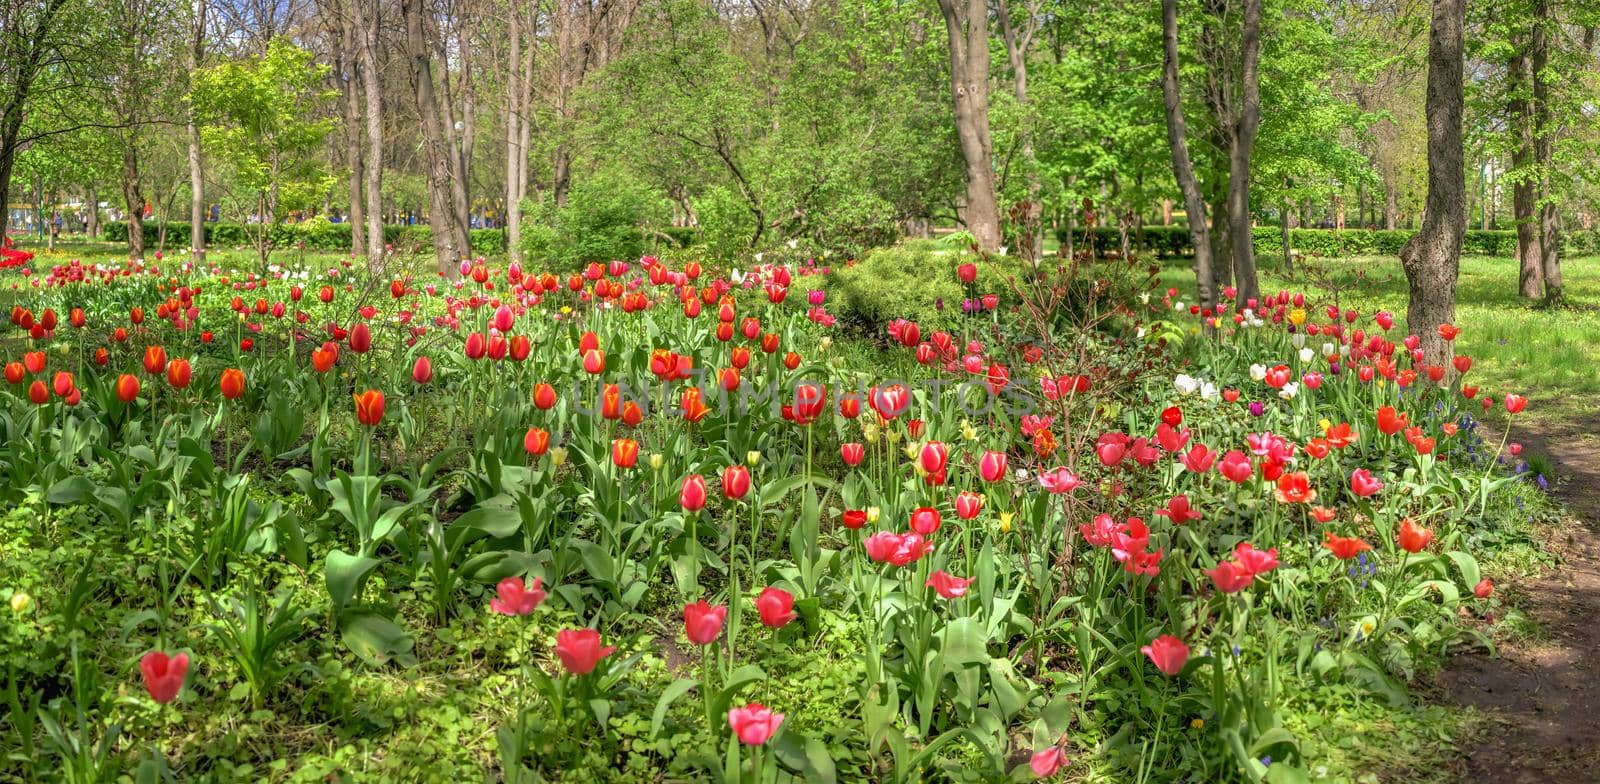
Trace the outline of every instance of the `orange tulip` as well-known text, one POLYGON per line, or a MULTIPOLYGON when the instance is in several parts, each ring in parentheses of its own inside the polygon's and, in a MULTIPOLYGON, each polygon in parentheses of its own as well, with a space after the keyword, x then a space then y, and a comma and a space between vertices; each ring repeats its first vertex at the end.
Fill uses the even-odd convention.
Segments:
POLYGON ((379 390, 369 389, 364 392, 353 395, 358 420, 361 424, 372 427, 377 426, 383 418, 385 402, 383 393, 379 390))
MULTIPOLYGON (((223 371, 220 380, 220 389, 224 398, 231 400, 236 399, 243 394, 246 384, 245 374, 241 370, 234 368, 230 368, 223 371)), ((381 398, 380 400, 380 419, 381 417, 381 398)))

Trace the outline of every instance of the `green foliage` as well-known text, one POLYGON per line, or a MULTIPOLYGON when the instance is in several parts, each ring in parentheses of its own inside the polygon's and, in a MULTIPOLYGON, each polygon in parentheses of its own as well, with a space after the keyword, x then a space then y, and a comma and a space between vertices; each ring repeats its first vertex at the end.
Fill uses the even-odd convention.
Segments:
POLYGON ((828 280, 829 302, 842 321, 866 331, 880 331, 891 319, 904 318, 915 320, 926 330, 957 328, 967 316, 962 313, 963 299, 979 293, 1004 293, 1002 273, 1018 269, 1011 259, 981 261, 960 248, 930 241, 917 240, 871 251, 857 261, 837 266, 828 280), (970 290, 959 282, 955 268, 966 262, 976 263, 979 271, 978 280, 970 290))
POLYGON ((692 202, 701 228, 700 244, 712 258, 725 262, 732 261, 748 250, 755 233, 756 222, 747 205, 733 190, 725 186, 714 186, 692 202))
POLYGON ((553 265, 561 269, 573 269, 588 262, 638 258, 645 252, 647 231, 653 235, 655 227, 666 222, 667 206, 663 198, 646 182, 618 171, 584 178, 576 183, 565 205, 556 205, 550 200, 530 206, 531 222, 523 231, 523 249, 529 258, 553 265))
MULTIPOLYGON (((1324 257, 1336 257, 1396 255, 1415 232, 1411 230, 1329 229, 1290 229, 1290 248, 1298 253, 1324 257)), ((1161 258, 1192 255, 1192 244, 1186 226, 1147 226, 1129 233, 1130 247, 1161 258)), ((1468 230, 1463 238, 1463 255, 1509 257, 1516 253, 1516 233, 1511 230, 1468 230)), ((1118 230, 1099 226, 1088 233, 1081 229, 1073 231, 1074 250, 1082 252, 1090 243, 1097 252, 1116 250, 1120 242, 1118 230)), ((1565 253, 1588 254, 1600 252, 1600 231, 1575 231, 1563 235, 1565 253)), ((1273 226, 1257 226, 1253 231, 1257 256, 1281 256, 1281 228, 1273 226)), ((1067 240, 1065 228, 1057 230, 1057 239, 1064 247, 1067 240)))
MULTIPOLYGON (((268 237, 271 246, 277 248, 300 248, 317 251, 348 251, 351 247, 350 226, 345 223, 333 223, 319 216, 299 223, 280 223, 269 228, 268 237)), ((254 228, 231 222, 205 223, 205 235, 208 246, 227 247, 248 247, 254 243, 254 228)), ((428 226, 385 225, 384 231, 385 242, 401 253, 428 248, 431 243, 431 231, 428 226)), ((505 233, 500 229, 475 229, 470 232, 474 253, 499 256, 505 252, 505 233)), ((190 224, 185 221, 170 221, 166 225, 168 247, 186 247, 191 239, 190 224)), ((125 242, 127 238, 127 224, 120 221, 102 223, 103 238, 111 242, 125 242)), ((144 222, 143 229, 147 245, 154 245, 161 228, 160 222, 144 222)), ((683 242, 692 241, 692 234, 685 237, 683 242)))

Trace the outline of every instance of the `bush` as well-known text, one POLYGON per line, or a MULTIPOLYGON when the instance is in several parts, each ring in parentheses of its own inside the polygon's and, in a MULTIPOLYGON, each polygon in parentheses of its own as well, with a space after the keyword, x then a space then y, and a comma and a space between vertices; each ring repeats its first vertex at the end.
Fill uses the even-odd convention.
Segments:
POLYGON ((692 205, 701 229, 701 246, 710 257, 720 262, 729 262, 744 254, 749 248, 755 229, 754 217, 741 196, 725 186, 715 186, 694 201, 692 205))
POLYGON ((566 205, 557 207, 552 201, 530 204, 527 213, 533 217, 523 233, 523 249, 528 258, 549 264, 559 269, 574 269, 589 262, 639 258, 646 247, 644 227, 666 223, 667 205, 663 197, 631 176, 604 173, 581 179, 570 193, 566 205))
POLYGON ((956 267, 969 260, 978 264, 979 275, 974 287, 977 293, 1004 293, 1006 289, 1002 276, 1013 270, 1014 256, 983 263, 953 245, 927 240, 911 240, 898 245, 870 251, 853 264, 835 267, 828 278, 829 306, 838 318, 851 326, 868 332, 881 331, 886 323, 897 317, 916 320, 925 330, 957 328, 963 316, 962 301, 969 293, 957 279, 956 267))

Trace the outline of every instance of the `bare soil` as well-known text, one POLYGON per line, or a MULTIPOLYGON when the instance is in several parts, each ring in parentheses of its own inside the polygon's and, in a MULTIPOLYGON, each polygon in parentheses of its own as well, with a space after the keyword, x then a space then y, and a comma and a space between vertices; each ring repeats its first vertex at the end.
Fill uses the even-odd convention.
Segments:
POLYGON ((1564 529, 1551 532, 1562 564, 1543 576, 1496 590, 1512 589, 1520 596, 1518 604, 1543 630, 1536 642, 1503 642, 1494 657, 1483 651, 1455 656, 1439 678, 1444 700, 1483 712, 1488 725, 1464 746, 1463 759, 1453 768, 1465 771, 1463 781, 1505 784, 1600 781, 1600 532, 1600 419, 1599 415, 1557 422, 1520 422, 1511 435, 1530 453, 1548 455, 1557 474, 1555 495, 1566 505, 1572 522, 1564 529))

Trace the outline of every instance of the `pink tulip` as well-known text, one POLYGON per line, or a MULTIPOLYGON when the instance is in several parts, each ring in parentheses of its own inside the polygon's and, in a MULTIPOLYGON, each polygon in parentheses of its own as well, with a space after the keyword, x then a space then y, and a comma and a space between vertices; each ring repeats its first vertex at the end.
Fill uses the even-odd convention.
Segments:
POLYGON ((1179 674, 1186 663, 1189 653, 1189 647, 1180 639, 1171 635, 1162 635, 1140 649, 1162 673, 1170 677, 1179 674))
POLYGON ((784 721, 784 714, 776 713, 757 703, 750 703, 743 707, 730 709, 728 716, 729 725, 743 744, 757 746, 767 743, 776 733, 784 721))
POLYGON ((167 704, 174 700, 181 690, 187 672, 189 661, 186 653, 179 653, 170 657, 167 653, 153 650, 145 654, 140 661, 140 668, 146 688, 151 697, 159 704, 167 704))
POLYGON ((932 587, 942 597, 946 599, 956 599, 966 594, 969 586, 975 578, 962 578, 953 576, 942 570, 937 570, 931 574, 925 583, 925 587, 932 587))
POLYGON ((510 616, 524 616, 533 612, 546 597, 547 593, 542 588, 541 578, 535 577, 531 584, 526 584, 521 577, 508 577, 497 584, 497 598, 490 601, 490 610, 500 614, 510 616))

